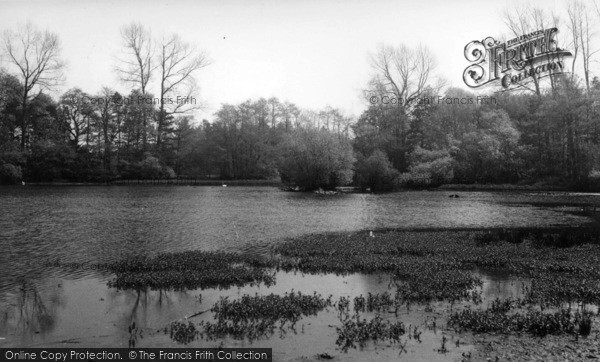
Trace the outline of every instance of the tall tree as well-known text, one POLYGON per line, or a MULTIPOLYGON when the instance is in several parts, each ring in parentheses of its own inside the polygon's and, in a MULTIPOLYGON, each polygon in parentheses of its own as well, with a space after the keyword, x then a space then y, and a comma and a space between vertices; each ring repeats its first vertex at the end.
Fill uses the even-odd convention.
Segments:
MULTIPOLYGON (((141 93, 141 98, 146 98, 148 85, 155 67, 153 63, 154 52, 155 48, 151 36, 150 31, 140 24, 136 23, 132 23, 122 28, 121 33, 125 55, 120 59, 116 69, 122 82, 129 84, 134 89, 139 89, 141 93)), ((144 112, 139 116, 142 123, 140 127, 142 140, 143 149, 145 150, 148 142, 148 122, 151 115, 146 113, 146 109, 142 108, 144 112)))
MULTIPOLYGON (((375 74, 370 83, 367 93, 371 96, 376 95, 381 101, 380 106, 386 108, 386 115, 393 119, 388 123, 391 127, 385 131, 392 135, 394 141, 393 150, 388 151, 388 156, 396 168, 402 171, 406 166, 406 137, 411 113, 414 108, 414 100, 420 97, 434 79, 433 72, 436 66, 435 58, 428 48, 421 46, 412 49, 404 45, 394 47, 385 45, 380 47, 376 53, 371 55, 371 66, 375 74), (384 99, 389 99, 389 104, 382 104, 384 99)), ((439 81, 435 88, 440 89, 442 85, 439 81)))
POLYGON ((157 65, 159 73, 160 90, 159 95, 160 103, 157 115, 157 146, 160 150, 163 141, 165 129, 168 129, 168 120, 172 119, 173 115, 188 112, 199 107, 197 100, 193 97, 196 84, 195 75, 197 71, 209 65, 210 61, 205 53, 198 51, 191 45, 185 42, 177 35, 172 35, 171 37, 163 39, 158 46, 158 54, 157 65))
POLYGON ((21 110, 19 122, 21 130, 21 148, 26 149, 28 123, 27 110, 34 88, 38 87, 40 91, 53 88, 61 83, 63 79, 63 71, 65 64, 60 57, 60 43, 57 35, 49 32, 39 30, 29 22, 26 25, 15 30, 6 30, 2 35, 3 45, 2 50, 8 62, 12 67, 17 69, 18 76, 23 86, 20 104, 21 110))
MULTIPOLYGON (((503 15, 503 19, 506 25, 514 37, 522 36, 539 30, 548 29, 552 27, 558 27, 559 23, 559 18, 555 13, 550 13, 544 9, 528 5, 524 6, 518 6, 511 9, 506 9, 503 15)), ((534 92, 539 98, 543 94, 538 77, 534 76, 532 77, 533 88, 525 84, 518 85, 520 89, 534 92)), ((524 69, 529 70, 536 67, 535 58, 525 59, 524 69)), ((550 77, 551 85, 553 89, 556 85, 554 82, 554 77, 550 77)), ((552 60, 556 55, 547 55, 548 61, 552 60)))
POLYGON ((93 112, 93 108, 89 101, 91 98, 79 88, 72 88, 66 92, 60 97, 59 104, 59 114, 63 121, 67 123, 68 125, 69 138, 74 149, 77 150, 82 140, 89 134, 90 126, 90 118, 93 112))

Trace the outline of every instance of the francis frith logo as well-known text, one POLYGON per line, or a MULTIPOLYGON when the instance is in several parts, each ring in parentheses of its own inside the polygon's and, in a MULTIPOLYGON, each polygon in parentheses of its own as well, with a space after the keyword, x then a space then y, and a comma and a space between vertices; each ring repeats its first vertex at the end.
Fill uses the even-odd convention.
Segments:
POLYGON ((564 58, 572 56, 571 52, 558 48, 556 38, 557 28, 540 30, 514 38, 502 43, 491 37, 486 38, 480 41, 472 41, 465 46, 464 53, 465 57, 471 64, 463 71, 463 78, 466 85, 472 88, 476 88, 490 84, 499 84, 506 90, 514 89, 538 79, 563 73, 565 67, 564 58))

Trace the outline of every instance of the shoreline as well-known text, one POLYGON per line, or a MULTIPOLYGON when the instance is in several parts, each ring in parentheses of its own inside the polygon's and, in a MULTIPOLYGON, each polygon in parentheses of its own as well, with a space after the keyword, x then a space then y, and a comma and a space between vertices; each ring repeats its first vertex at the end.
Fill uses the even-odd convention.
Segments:
MULTIPOLYGON (((290 187, 280 181, 270 180, 199 180, 191 181, 172 179, 148 179, 146 180, 122 180, 107 182, 26 182, 24 186, 49 186, 53 187, 74 186, 221 186, 225 185, 228 187, 243 186, 264 187, 277 187, 279 188, 290 187)), ((397 193, 415 191, 466 191, 470 192, 485 191, 489 191, 500 192, 504 191, 543 192, 573 192, 596 193, 600 194, 600 191, 588 190, 583 190, 561 186, 543 186, 527 185, 505 184, 447 184, 436 187, 415 189, 411 188, 403 188, 388 192, 376 192, 373 194, 378 194, 397 193)), ((342 194, 351 193, 373 193, 368 191, 367 192, 357 191, 357 187, 351 186, 342 186, 338 192, 342 194)), ((315 191, 307 191, 285 190, 280 191, 290 192, 313 193, 315 191)), ((0 187, 16 187, 21 185, 15 184, 13 185, 0 185, 0 187)))

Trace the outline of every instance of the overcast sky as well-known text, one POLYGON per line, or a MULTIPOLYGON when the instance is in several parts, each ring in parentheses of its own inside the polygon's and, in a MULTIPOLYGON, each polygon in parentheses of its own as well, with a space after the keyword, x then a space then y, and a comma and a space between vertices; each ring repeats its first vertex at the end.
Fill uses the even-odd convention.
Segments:
MULTIPOLYGON (((120 29, 125 23, 140 22, 150 29, 155 36, 177 33, 208 53, 213 63, 199 72, 197 78, 201 87, 198 95, 208 106, 200 116, 210 119, 222 103, 238 103, 251 98, 275 96, 304 108, 320 109, 329 104, 357 117, 367 106, 360 94, 372 73, 369 67, 368 54, 376 50, 379 44, 397 45, 402 43, 412 46, 423 43, 431 49, 438 61, 437 73, 454 86, 463 87, 462 72, 468 64, 463 55, 463 47, 471 40, 508 33, 500 15, 504 9, 515 5, 514 0, 418 1, 356 1, 298 1, 294 0, 272 1, 189 1, 185 0, 137 1, 0 1, 0 28, 13 27, 28 21, 58 34, 62 43, 62 53, 68 64, 65 89, 77 86, 90 93, 97 93, 103 85, 122 91, 128 90, 116 77, 114 69, 121 48, 120 29)), ((531 0, 531 4, 562 11, 566 1, 543 1, 531 0)), ((559 30, 564 36, 569 29, 564 24, 559 30)))

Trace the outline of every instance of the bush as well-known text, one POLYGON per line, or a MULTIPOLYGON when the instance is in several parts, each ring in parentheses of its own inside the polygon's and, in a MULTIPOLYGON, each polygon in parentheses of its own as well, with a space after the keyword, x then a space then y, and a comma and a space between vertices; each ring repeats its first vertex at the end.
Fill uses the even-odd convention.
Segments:
POLYGON ((452 180, 454 176, 453 171, 453 165, 454 161, 447 150, 432 151, 416 147, 410 155, 410 165, 408 173, 403 173, 400 178, 400 183, 403 187, 412 188, 426 188, 432 186, 438 186, 452 180))
POLYGON ((172 168, 168 166, 163 166, 161 172, 161 177, 164 178, 174 178, 176 177, 176 173, 175 172, 172 168))
POLYGON ((432 179, 431 174, 427 173, 414 173, 402 173, 399 178, 399 183, 402 187, 407 188, 416 188, 418 189, 431 187, 432 183, 432 179))
POLYGON ((22 180, 22 174, 20 166, 15 166, 9 163, 4 164, 0 165, 0 184, 16 184, 22 180))
POLYGON ((411 158, 409 169, 411 176, 422 175, 428 175, 432 183, 438 185, 453 180, 453 160, 447 150, 437 151, 430 151, 417 147, 411 154, 410 158, 411 158))
POLYGON ((592 191, 600 191, 600 170, 595 170, 591 171, 588 177, 588 181, 589 189, 592 191))
POLYGON ((358 186, 364 189, 369 188, 373 191, 391 191, 398 184, 399 176, 398 171, 394 169, 386 154, 380 150, 376 150, 369 158, 360 158, 356 165, 356 179, 358 186))
POLYGON ((318 189, 334 189, 335 187, 349 184, 353 177, 353 165, 355 161, 351 144, 348 139, 340 135, 325 130, 307 129, 298 129, 287 135, 281 146, 280 152, 282 156, 279 162, 279 169, 283 181, 290 181, 306 191, 310 191, 318 189))
POLYGON ((148 153, 147 153, 142 161, 138 162, 130 162, 123 160, 119 160, 118 168, 121 178, 126 179, 147 179, 170 178, 175 178, 176 174, 172 168, 168 166, 163 166, 157 158, 148 153))

